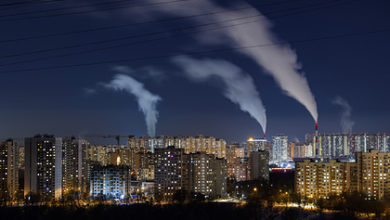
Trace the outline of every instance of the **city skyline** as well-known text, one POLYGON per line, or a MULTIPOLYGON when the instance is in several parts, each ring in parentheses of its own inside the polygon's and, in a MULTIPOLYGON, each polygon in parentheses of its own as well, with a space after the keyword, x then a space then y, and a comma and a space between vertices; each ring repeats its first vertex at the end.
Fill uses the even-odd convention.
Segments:
POLYGON ((99 0, 2 0, 0 4, 0 101, 0 219, 45 219, 100 220, 129 218, 140 219, 232 219, 390 219, 390 103, 389 99, 390 1, 377 0, 99 0))
MULTIPOLYGON (((110 134, 144 136, 148 134, 143 113, 139 111, 137 99, 130 94, 109 90, 107 86, 116 74, 127 74, 142 84, 147 90, 161 98, 157 103, 158 117, 156 135, 189 136, 201 134, 223 138, 230 142, 243 141, 250 137, 262 137, 263 133, 260 124, 225 95, 223 89, 225 84, 214 78, 206 82, 196 82, 183 75, 186 71, 172 64, 171 57, 158 60, 116 62, 105 64, 67 68, 45 69, 47 67, 121 59, 147 57, 154 55, 164 57, 177 51, 206 51, 220 48, 229 49, 223 45, 204 44, 199 35, 189 33, 159 41, 98 51, 98 46, 87 48, 97 51, 83 54, 77 48, 59 49, 65 47, 135 35, 146 35, 153 32, 162 32, 174 35, 177 28, 202 25, 205 15, 192 19, 179 19, 174 22, 154 23, 117 28, 96 32, 92 31, 54 36, 47 35, 85 30, 94 27, 105 27, 152 20, 171 19, 176 16, 185 17, 192 13, 172 15, 164 11, 170 7, 184 7, 185 3, 168 3, 164 6, 154 8, 145 6, 138 8, 139 12, 159 11, 156 16, 134 18, 134 10, 130 8, 118 9, 117 13, 97 7, 95 13, 84 13, 64 16, 50 17, 54 22, 38 18, 22 19, 10 15, 21 13, 17 8, 9 10, 1 22, 6 31, 0 40, 3 49, 0 55, 4 60, 1 71, 4 83, 0 97, 3 101, 0 105, 1 138, 32 136, 39 133, 53 133, 59 136, 78 136, 82 134, 110 134), (21 69, 36 69, 32 71, 13 72, 21 69), (68 53, 76 55, 54 58, 68 53), (50 48, 51 52, 36 52, 50 48), (32 62, 26 62, 32 59, 43 59, 32 62), (9 63, 22 62, 16 65, 9 63)), ((386 27, 385 22, 389 15, 385 12, 390 6, 388 2, 371 2, 336 3, 329 2, 301 3, 259 3, 248 1, 255 9, 264 14, 272 24, 271 33, 290 45, 295 53, 318 105, 320 133, 340 132, 345 129, 341 124, 342 117, 349 117, 352 133, 367 133, 388 132, 390 127, 389 119, 390 105, 385 99, 379 98, 390 92, 386 84, 387 74, 386 52, 390 46, 387 40, 389 32, 379 31, 386 27), (317 37, 331 38, 317 41, 305 41, 317 37), (337 97, 344 99, 350 108, 346 108, 337 97), (351 33, 350 37, 331 37, 351 33), (305 9, 303 13, 290 8, 305 9), (347 9, 349 16, 344 16, 347 9)), ((242 70, 238 74, 250 76, 266 109, 267 121, 267 137, 283 134, 304 141, 304 135, 314 131, 314 123, 309 113, 300 103, 284 94, 277 82, 252 60, 235 51, 228 50, 221 53, 201 54, 192 56, 196 60, 225 60, 242 70)), ((225 8, 237 13, 236 5, 219 2, 225 8)), ((30 11, 36 11, 38 6, 31 6, 30 11)), ((205 35, 209 40, 216 36, 205 35)), ((191 14, 206 14, 195 11, 191 14)), ((134 44, 135 40, 127 43, 134 44)), ((238 4, 243 1, 234 1, 238 4)))

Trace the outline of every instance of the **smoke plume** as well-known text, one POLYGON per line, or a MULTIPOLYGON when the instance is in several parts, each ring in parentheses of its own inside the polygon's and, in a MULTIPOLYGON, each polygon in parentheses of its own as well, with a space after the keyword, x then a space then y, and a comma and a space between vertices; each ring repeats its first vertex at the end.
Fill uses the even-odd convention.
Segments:
POLYGON ((261 126, 265 135, 266 129, 266 112, 253 80, 249 75, 245 73, 238 67, 224 60, 204 59, 199 60, 185 56, 179 56, 172 59, 172 62, 180 67, 189 79, 197 81, 206 81, 213 77, 223 82, 223 92, 224 96, 234 103, 239 105, 240 109, 245 112, 249 113, 251 117, 255 119, 261 126))
POLYGON ((338 96, 333 99, 332 103, 341 107, 342 109, 341 116, 340 125, 344 134, 348 134, 352 133, 352 128, 354 124, 354 121, 352 121, 351 116, 352 108, 348 102, 346 100, 339 96, 338 96))
POLYGON ((161 97, 157 95, 153 94, 149 91, 145 89, 143 84, 131 77, 127 75, 123 74, 118 74, 113 77, 113 80, 106 84, 104 84, 105 87, 116 91, 124 91, 136 97, 139 109, 144 114, 147 130, 149 136, 155 136, 156 132, 156 125, 158 118, 158 112, 156 108, 158 101, 161 101, 161 97))
MULTIPOLYGON (((181 3, 149 9, 149 15, 152 16, 156 14, 163 13, 183 16, 204 13, 206 8, 210 12, 221 11, 226 11, 226 13, 218 13, 194 18, 194 21, 201 23, 217 22, 220 24, 215 27, 230 25, 234 25, 234 27, 224 28, 206 32, 200 32, 196 37, 200 43, 212 45, 221 44, 230 47, 244 47, 254 45, 272 45, 272 46, 257 48, 256 47, 241 49, 239 51, 254 60, 265 72, 273 77, 276 82, 287 95, 295 99, 307 109, 315 121, 318 122, 318 115, 316 102, 309 86, 308 82, 301 69, 301 66, 297 58, 297 54, 286 44, 280 45, 281 41, 271 32, 271 22, 253 7, 245 10, 230 10, 217 5, 210 0, 199 0, 195 1, 184 1, 181 3), (222 23, 224 20, 228 20, 250 16, 257 16, 259 17, 236 20, 222 23), (240 26, 236 23, 243 23, 244 20, 249 22, 240 26)), ((250 7, 245 3, 234 6, 238 8, 250 7)), ((153 3, 156 0, 148 0, 153 3)))

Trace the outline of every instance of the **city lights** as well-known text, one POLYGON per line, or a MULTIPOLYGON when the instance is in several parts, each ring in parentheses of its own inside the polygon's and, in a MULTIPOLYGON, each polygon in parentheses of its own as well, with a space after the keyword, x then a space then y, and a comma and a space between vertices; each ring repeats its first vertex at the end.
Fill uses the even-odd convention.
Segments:
POLYGON ((4 0, 0 3, 0 80, 0 220, 39 219, 101 220, 118 219, 198 220, 207 219, 239 220, 243 219, 390 219, 390 63, 390 1, 360 1, 338 0, 303 1, 268 0, 4 0))

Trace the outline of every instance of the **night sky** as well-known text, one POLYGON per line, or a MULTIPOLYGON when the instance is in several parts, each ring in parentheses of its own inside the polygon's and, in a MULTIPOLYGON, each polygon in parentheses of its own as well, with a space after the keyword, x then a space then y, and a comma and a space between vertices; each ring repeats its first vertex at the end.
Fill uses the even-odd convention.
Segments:
MULTIPOLYGON (((117 72, 116 67, 125 66, 133 70, 129 75, 144 84, 145 88, 162 99, 157 105, 159 116, 156 133, 160 135, 203 135, 219 137, 231 141, 242 141, 251 136, 263 136, 258 122, 222 95, 219 81, 211 79, 205 82, 196 82, 189 80, 170 61, 171 55, 181 51, 206 51, 229 47, 225 45, 206 45, 199 42, 192 30, 173 38, 167 30, 199 24, 192 19, 179 19, 174 22, 165 22, 137 25, 111 29, 53 36, 48 35, 104 27, 175 18, 179 16, 163 13, 151 14, 150 10, 161 6, 128 7, 132 4, 147 4, 166 1, 165 8, 198 0, 175 2, 171 0, 127 1, 110 4, 100 4, 108 1, 79 1, 37 2, 6 6, 6 2, 17 1, 1 1, 0 12, 0 75, 1 79, 0 96, 0 134, 1 138, 30 136, 40 133, 49 133, 61 136, 91 134, 147 135, 144 115, 139 110, 135 97, 126 93, 107 89, 103 84, 109 82, 117 72), (140 35, 155 32, 163 32, 164 34, 110 42, 94 45, 88 42, 109 40, 131 35, 140 35), (121 43, 133 44, 87 53, 78 52, 115 45, 121 43), (94 65, 59 68, 52 67, 88 63, 99 63, 94 65), (166 39, 140 43, 131 43, 162 37, 166 39), (157 59, 134 60, 145 57, 161 57, 157 59), (33 52, 52 48, 63 48, 42 52, 33 52), (64 49, 72 45, 83 45, 79 47, 64 49), (55 57, 63 54, 72 54, 71 56, 55 57), (106 10, 115 6, 121 9, 106 10), (31 37, 35 39, 14 40, 31 37), (82 11, 92 11, 89 13, 77 13, 82 11), (41 13, 28 12, 46 11, 41 13)), ((296 53, 318 106, 320 132, 340 132, 341 107, 331 103, 339 95, 352 106, 351 119, 354 123, 352 132, 390 132, 390 77, 389 73, 390 29, 390 2, 383 0, 364 0, 348 1, 310 0, 278 1, 266 0, 262 1, 246 1, 267 17, 273 23, 272 32, 280 39, 289 43, 296 53), (353 35, 312 41, 308 39, 324 38, 351 34, 353 35), (309 7, 313 8, 296 14, 294 9, 309 7)), ((299 102, 284 94, 273 78, 247 57, 233 49, 221 52, 193 55, 194 58, 222 59, 233 63, 252 76, 267 111, 267 136, 282 134, 303 140, 305 134, 313 132, 314 122, 309 113, 299 102)), ((213 10, 204 8, 205 13, 213 10)))

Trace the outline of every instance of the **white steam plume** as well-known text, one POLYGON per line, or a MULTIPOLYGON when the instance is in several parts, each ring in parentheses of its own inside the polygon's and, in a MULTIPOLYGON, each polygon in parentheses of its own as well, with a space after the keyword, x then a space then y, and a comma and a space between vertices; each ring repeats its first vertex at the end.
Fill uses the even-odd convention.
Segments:
POLYGON ((206 81, 213 77, 217 78, 223 82, 224 90, 222 94, 232 102, 239 105, 240 109, 245 112, 249 113, 251 117, 255 119, 261 125, 264 135, 266 131, 266 112, 253 80, 249 75, 245 73, 238 67, 224 60, 208 59, 203 59, 199 60, 185 56, 179 56, 172 59, 173 62, 181 68, 188 78, 198 81, 206 81))
POLYGON ((106 84, 104 84, 105 87, 117 91, 125 91, 130 94, 135 96, 138 102, 139 110, 143 112, 145 119, 147 130, 149 136, 155 136, 156 132, 156 125, 158 118, 158 112, 156 108, 157 102, 161 100, 161 97, 152 93, 144 88, 144 85, 133 78, 127 75, 123 74, 118 74, 113 77, 113 80, 106 84))
POLYGON ((352 133, 352 129, 355 123, 353 122, 351 118, 352 107, 350 105, 346 100, 339 96, 338 96, 333 99, 332 103, 341 107, 342 109, 341 116, 340 125, 344 134, 348 134, 352 133))
MULTIPOLYGON (((297 59, 297 55, 287 44, 279 45, 280 41, 271 31, 271 25, 270 21, 254 8, 243 10, 230 10, 217 5, 209 0, 198 0, 194 1, 184 1, 180 4, 173 4, 145 10, 151 16, 159 13, 155 11, 164 13, 183 16, 204 13, 205 9, 212 12, 226 11, 226 13, 218 13, 207 16, 196 17, 195 21, 202 23, 219 22, 219 26, 234 25, 234 27, 218 29, 213 31, 205 32, 200 32, 197 37, 201 43, 208 44, 222 44, 231 47, 244 47, 254 45, 267 45, 271 44, 272 46, 257 48, 250 48, 240 49, 240 52, 251 58, 269 74, 274 78, 277 83, 286 94, 300 102, 309 112, 316 123, 318 119, 317 105, 306 78, 301 71, 301 66, 297 59), (225 20, 228 20, 245 17, 258 15, 259 17, 243 19, 221 23, 225 20), (242 22, 247 21, 251 22, 241 25, 235 25, 242 22)), ((238 8, 250 7, 243 3, 235 6, 238 8)), ((152 3, 156 0, 148 0, 152 3)))

